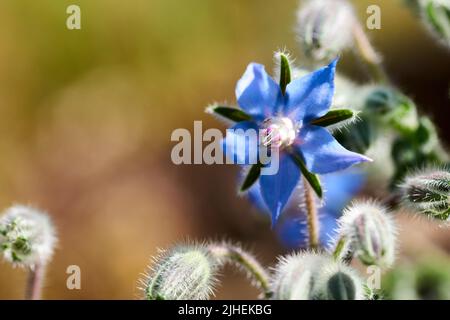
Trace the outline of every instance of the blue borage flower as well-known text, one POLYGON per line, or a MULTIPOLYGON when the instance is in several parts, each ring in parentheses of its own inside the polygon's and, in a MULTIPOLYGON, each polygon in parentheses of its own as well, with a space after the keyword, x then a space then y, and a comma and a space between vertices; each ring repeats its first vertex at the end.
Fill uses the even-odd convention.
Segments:
POLYGON ((279 216, 289 199, 300 178, 299 162, 304 174, 309 171, 315 174, 323 174, 345 169, 355 164, 371 160, 364 156, 347 150, 337 142, 333 136, 324 127, 316 125, 316 121, 323 118, 329 111, 334 93, 334 78, 337 59, 330 64, 307 75, 281 85, 274 81, 266 72, 264 66, 256 63, 250 63, 244 74, 237 84, 236 89, 237 102, 245 116, 240 117, 238 123, 228 130, 223 145, 227 157, 238 159, 238 163, 245 165, 250 157, 245 131, 252 129, 260 133, 258 145, 265 148, 276 149, 279 155, 279 169, 277 173, 272 175, 260 175, 259 180, 262 197, 272 216, 272 223, 276 222, 279 216))
MULTIPOLYGON (((325 191, 324 200, 318 210, 320 226, 319 232, 320 238, 319 240, 322 247, 326 247, 330 244, 330 240, 338 226, 337 220, 341 215, 344 208, 361 189, 365 181, 365 175, 362 170, 355 169, 351 168, 346 170, 321 176, 322 184, 325 191)), ((280 241, 285 247, 293 249, 307 247, 308 243, 308 233, 305 214, 302 210, 303 198, 299 196, 292 196, 287 204, 282 217, 275 227, 275 231, 280 241)), ((248 191, 247 196, 252 203, 261 213, 271 215, 267 207, 261 193, 261 188, 259 183, 255 183, 248 191)), ((296 188, 302 189, 303 185, 300 183, 296 188)), ((298 192, 300 196, 303 192, 298 192)))
MULTIPOLYGON (((325 194, 323 204, 318 210, 320 226, 319 229, 319 240, 321 246, 327 248, 333 242, 330 242, 338 226, 338 218, 342 215, 342 211, 345 207, 360 190, 365 182, 365 174, 359 170, 348 169, 343 171, 322 176, 322 183, 325 189, 325 194)), ((298 214, 298 203, 293 202, 289 207, 285 217, 276 230, 281 242, 285 247, 292 248, 303 248, 308 246, 308 233, 305 214, 298 214)))

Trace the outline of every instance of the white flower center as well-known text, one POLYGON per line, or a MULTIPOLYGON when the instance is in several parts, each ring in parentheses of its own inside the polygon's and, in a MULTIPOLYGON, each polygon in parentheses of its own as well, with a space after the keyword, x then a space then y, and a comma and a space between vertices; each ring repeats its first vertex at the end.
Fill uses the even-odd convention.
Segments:
POLYGON ((290 146, 294 141, 296 137, 297 130, 294 124, 291 119, 284 117, 275 117, 273 118, 268 118, 263 121, 263 126, 260 137, 261 144, 265 146, 284 147, 290 146))

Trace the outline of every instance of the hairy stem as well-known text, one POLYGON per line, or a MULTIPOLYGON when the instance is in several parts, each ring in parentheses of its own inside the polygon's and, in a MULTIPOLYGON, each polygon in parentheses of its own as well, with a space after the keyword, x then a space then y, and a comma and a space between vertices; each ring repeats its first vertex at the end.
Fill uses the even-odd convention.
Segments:
POLYGON ((341 236, 337 242, 333 252, 332 253, 333 258, 337 261, 340 261, 347 264, 350 264, 353 258, 353 254, 346 244, 347 240, 345 237, 341 236))
POLYGON ((25 295, 25 299, 28 300, 40 300, 41 298, 41 292, 45 271, 45 266, 41 264, 36 264, 33 269, 30 269, 29 272, 26 288, 25 295))
POLYGON ((334 250, 332 254, 334 259, 337 260, 339 260, 343 252, 345 245, 345 238, 341 236, 337 242, 334 250))
POLYGON ((263 266, 250 254, 246 252, 239 247, 226 243, 221 244, 212 244, 208 247, 212 255, 220 261, 223 262, 230 262, 236 264, 249 274, 250 277, 255 281, 257 285, 263 292, 265 298, 270 298, 271 294, 269 286, 269 276, 267 272, 263 266))
POLYGON ((355 41, 356 46, 359 55, 367 66, 372 78, 376 81, 383 84, 388 84, 389 80, 382 66, 382 59, 379 55, 375 50, 371 44, 360 23, 355 23, 353 27, 353 34, 355 41))
POLYGON ((315 250, 319 248, 319 224, 317 211, 316 204, 313 191, 311 187, 307 181, 303 177, 304 191, 304 195, 306 210, 308 231, 309 235, 309 248, 315 250))

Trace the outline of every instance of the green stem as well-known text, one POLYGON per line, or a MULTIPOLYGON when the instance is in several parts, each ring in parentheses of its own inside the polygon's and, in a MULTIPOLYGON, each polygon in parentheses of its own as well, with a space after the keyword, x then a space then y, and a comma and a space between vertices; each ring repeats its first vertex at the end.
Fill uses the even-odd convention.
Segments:
POLYGON ((362 58, 363 62, 367 65, 369 71, 372 78, 376 81, 383 84, 389 84, 389 80, 386 74, 382 65, 382 59, 379 54, 375 51, 363 29, 360 23, 355 23, 353 27, 353 34, 358 54, 362 58))
POLYGON ((319 224, 317 210, 313 192, 311 187, 306 179, 302 178, 304 187, 304 197, 306 209, 307 218, 307 222, 309 237, 309 245, 310 249, 315 250, 319 249, 319 224))
POLYGON ((342 250, 344 249, 345 243, 345 239, 342 237, 340 237, 336 244, 336 246, 332 254, 334 259, 337 260, 339 260, 342 254, 342 250))
POLYGON ((347 252, 343 251, 346 249, 346 243, 347 239, 343 236, 341 236, 337 242, 334 250, 332 253, 333 258, 337 261, 341 261, 347 264, 350 264, 353 258, 353 253, 349 251, 347 252))
POLYGON ((269 281, 269 276, 267 272, 263 266, 251 255, 240 248, 240 247, 225 243, 223 244, 211 244, 209 247, 210 253, 220 261, 235 263, 246 271, 256 282, 260 288, 263 292, 265 298, 270 298, 271 296, 269 281))

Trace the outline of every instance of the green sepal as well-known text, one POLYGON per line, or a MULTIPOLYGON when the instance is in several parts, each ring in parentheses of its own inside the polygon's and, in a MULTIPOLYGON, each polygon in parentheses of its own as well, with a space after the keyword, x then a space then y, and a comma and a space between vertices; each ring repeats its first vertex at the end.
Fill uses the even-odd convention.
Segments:
POLYGON ((324 127, 339 123, 346 120, 353 118, 355 115, 354 111, 353 111, 349 109, 333 109, 328 112, 328 113, 321 117, 313 120, 311 124, 324 127))
POLYGON ((233 107, 218 105, 213 105, 209 107, 208 107, 206 111, 208 113, 215 114, 232 121, 237 122, 248 121, 252 119, 253 118, 242 110, 234 107, 233 107))
POLYGON ((262 164, 255 164, 251 166, 251 167, 245 178, 243 183, 240 189, 241 192, 244 192, 254 185, 254 184, 258 179, 261 174, 261 172, 262 164))
POLYGON ((288 57, 285 54, 281 53, 279 54, 280 58, 280 81, 279 81, 282 94, 284 95, 285 94, 287 85, 291 82, 291 70, 288 57))
POLYGON ((307 168, 303 160, 299 155, 294 152, 291 152, 291 156, 294 161, 300 169, 302 174, 308 182, 319 198, 322 198, 323 194, 322 186, 321 185, 319 178, 316 174, 311 173, 307 168))

